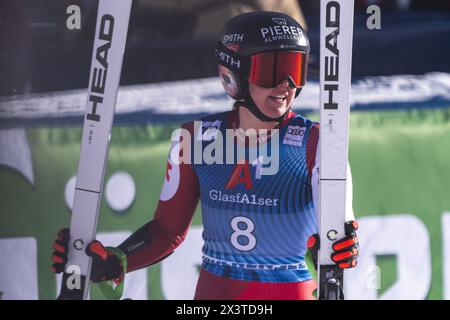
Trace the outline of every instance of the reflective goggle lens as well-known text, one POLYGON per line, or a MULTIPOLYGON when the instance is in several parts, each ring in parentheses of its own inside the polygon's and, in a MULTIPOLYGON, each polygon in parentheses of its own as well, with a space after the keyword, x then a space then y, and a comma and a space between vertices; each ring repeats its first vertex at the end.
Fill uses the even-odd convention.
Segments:
POLYGON ((304 52, 294 51, 285 51, 283 52, 266 52, 260 53, 250 56, 250 62, 249 81, 260 86, 267 87, 274 87, 281 83, 285 79, 290 78, 297 88, 304 86, 306 75, 306 55, 304 52))

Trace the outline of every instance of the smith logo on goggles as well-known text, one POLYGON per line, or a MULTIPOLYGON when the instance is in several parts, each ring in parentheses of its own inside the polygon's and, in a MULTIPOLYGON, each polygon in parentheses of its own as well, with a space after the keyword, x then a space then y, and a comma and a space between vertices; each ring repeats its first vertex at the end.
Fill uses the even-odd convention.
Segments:
POLYGON ((250 82, 263 87, 271 88, 277 86, 285 79, 289 81, 291 85, 300 88, 304 86, 306 78, 307 56, 306 52, 296 51, 274 51, 258 53, 247 57, 242 55, 227 48, 220 42, 216 53, 216 61, 220 64, 235 72, 239 70, 250 82))
POLYGON ((218 52, 218 56, 222 62, 226 65, 229 65, 235 67, 239 69, 240 67, 240 60, 230 55, 225 52, 221 51, 222 52, 218 52))

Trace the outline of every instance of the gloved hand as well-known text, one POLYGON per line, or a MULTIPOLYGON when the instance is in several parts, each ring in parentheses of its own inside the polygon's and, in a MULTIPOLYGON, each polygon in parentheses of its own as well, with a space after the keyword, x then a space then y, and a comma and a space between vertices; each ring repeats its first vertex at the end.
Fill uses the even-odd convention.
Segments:
MULTIPOLYGON (((100 282, 100 281, 121 279, 123 276, 123 269, 121 261, 109 250, 104 247, 101 242, 94 240, 87 247, 85 251, 88 256, 92 257, 93 260, 91 272, 91 280, 94 282, 100 282)), ((58 232, 57 238, 53 244, 53 248, 52 261, 53 261, 52 270, 55 273, 59 273, 64 272, 67 262, 68 246, 70 238, 70 233, 68 227, 58 232)))
MULTIPOLYGON (((356 232, 358 225, 356 221, 349 221, 345 223, 345 237, 337 241, 333 244, 332 248, 334 252, 331 255, 331 260, 336 263, 337 266, 342 269, 352 268, 357 265, 357 261, 359 254, 359 244, 356 232)), ((318 252, 320 248, 320 240, 318 234, 314 234, 309 237, 307 242, 307 246, 312 255, 313 262, 317 270, 318 252)))

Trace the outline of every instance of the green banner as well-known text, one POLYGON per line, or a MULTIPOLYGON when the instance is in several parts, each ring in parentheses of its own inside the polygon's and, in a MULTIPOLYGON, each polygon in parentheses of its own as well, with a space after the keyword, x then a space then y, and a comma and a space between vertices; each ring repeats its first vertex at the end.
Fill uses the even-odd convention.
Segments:
MULTIPOLYGON (((353 178, 353 207, 357 218, 361 218, 361 265, 366 269, 353 272, 347 288, 352 298, 417 298, 442 299, 450 295, 444 270, 450 268, 444 253, 446 248, 450 250, 450 223, 446 212, 450 212, 450 109, 426 110, 355 112, 351 114, 350 161, 353 178)), ((2 251, 0 266, 0 299, 55 299, 58 282, 50 269, 51 246, 58 230, 69 225, 71 200, 70 191, 77 168, 80 144, 81 127, 37 127, 25 129, 0 129, 1 142, 0 171, 0 247, 2 251)), ((118 240, 150 220, 156 207, 164 176, 171 133, 178 125, 129 125, 114 126, 98 230, 105 238, 118 240)), ((201 216, 198 208, 188 242, 180 247, 180 256, 142 271, 125 291, 133 296, 133 290, 141 292, 137 298, 159 299, 190 298, 187 296, 177 296, 174 288, 179 286, 191 294, 195 288, 194 266, 199 263, 201 243, 201 216), (195 250, 196 257, 190 262, 193 272, 184 271, 182 250, 195 250), (179 283, 176 277, 172 279, 166 274, 179 270, 187 282, 179 283)), ((102 298, 97 288, 93 288, 92 298, 102 298)))

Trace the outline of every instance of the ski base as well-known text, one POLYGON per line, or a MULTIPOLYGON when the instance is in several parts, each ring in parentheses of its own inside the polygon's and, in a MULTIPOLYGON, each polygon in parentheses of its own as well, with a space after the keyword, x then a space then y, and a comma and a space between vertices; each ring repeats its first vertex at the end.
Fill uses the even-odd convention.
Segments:
POLYGON ((343 278, 344 274, 342 269, 339 268, 335 265, 321 265, 319 273, 320 274, 319 293, 319 300, 344 300, 343 285, 343 278))
POLYGON ((77 286, 74 286, 74 288, 69 288, 69 284, 71 281, 70 277, 74 277, 74 274, 66 273, 67 272, 63 273, 61 290, 60 294, 57 299, 58 300, 81 300, 86 299, 85 295, 86 281, 86 277, 82 275, 78 275, 80 280, 77 286))

